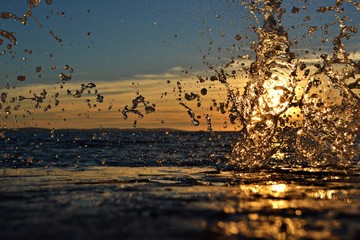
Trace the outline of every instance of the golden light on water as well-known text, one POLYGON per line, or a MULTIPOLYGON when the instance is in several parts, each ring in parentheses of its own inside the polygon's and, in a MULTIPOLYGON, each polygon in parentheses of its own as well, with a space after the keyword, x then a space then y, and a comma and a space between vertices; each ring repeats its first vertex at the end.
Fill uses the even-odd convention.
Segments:
MULTIPOLYGON (((228 237, 240 236, 244 237, 250 237, 280 239, 296 239, 305 237, 315 239, 324 239, 331 238, 333 230, 341 228, 341 223, 337 220, 331 217, 332 212, 326 213, 330 216, 330 220, 326 221, 316 219, 311 215, 325 208, 334 208, 342 212, 341 207, 347 204, 353 205, 349 191, 339 190, 333 189, 325 190, 318 186, 306 186, 277 182, 269 181, 262 185, 256 184, 247 184, 239 185, 239 191, 237 192, 238 202, 234 212, 234 205, 225 206, 224 212, 232 216, 229 221, 218 221, 217 228, 228 237), (315 222, 308 223, 310 217, 315 222), (241 216, 235 219, 236 214, 241 216), (321 231, 316 230, 316 228, 321 229, 321 231), (308 209, 312 209, 309 213, 308 209)), ((356 211, 350 207, 343 213, 356 211)))
POLYGON ((272 190, 270 191, 277 193, 277 194, 284 193, 286 189, 286 184, 273 184, 270 189, 272 190))

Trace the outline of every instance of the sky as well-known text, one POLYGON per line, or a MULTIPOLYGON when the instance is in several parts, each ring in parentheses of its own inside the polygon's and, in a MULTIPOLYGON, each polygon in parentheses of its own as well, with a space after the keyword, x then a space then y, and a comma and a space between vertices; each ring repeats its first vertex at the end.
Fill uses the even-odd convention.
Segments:
MULTIPOLYGON (((0 127, 93 128, 131 128, 135 126, 139 128, 175 128, 189 130, 206 130, 208 127, 206 119, 207 114, 211 116, 213 128, 217 130, 237 130, 239 125, 231 125, 227 116, 219 113, 213 103, 225 101, 227 92, 225 87, 217 82, 198 83, 198 76, 205 78, 214 74, 214 69, 220 69, 233 58, 239 61, 231 68, 241 68, 241 63, 248 67, 254 59, 254 53, 251 47, 258 39, 251 27, 259 28, 262 24, 262 17, 258 14, 251 14, 247 4, 243 5, 240 1, 214 0, 109 0, 105 1, 69 0, 53 0, 50 5, 43 0, 34 8, 26 26, 12 19, 0 19, 0 29, 13 32, 18 44, 7 50, 8 39, 4 38, 4 43, 0 47, 3 52, 0 56, 0 93, 6 93, 7 97, 0 110, 0 127), (144 96, 147 104, 155 107, 155 112, 146 114, 141 103, 138 109, 145 115, 141 118, 135 114, 130 113, 127 119, 123 118, 122 111, 126 105, 132 107, 132 100, 140 95, 144 96), (185 93, 198 93, 205 88, 209 91, 206 95, 201 95, 201 107, 197 106, 197 100, 188 101, 183 98, 185 93), (45 88, 47 97, 38 107, 34 101, 27 99, 19 102, 18 95, 29 99, 39 95, 45 88), (200 126, 193 126, 187 110, 180 102, 185 103, 200 121, 200 126), (96 88, 86 88, 80 98, 75 98, 74 93, 89 83, 94 83, 96 88), (64 85, 59 77, 61 73, 72 77, 64 85), (104 102, 96 102, 97 93, 104 97, 104 102), (26 80, 19 81, 17 76, 25 76, 26 80), (213 70, 209 69, 208 63, 213 66, 213 70), (236 35, 241 36, 240 40, 235 39, 236 35), (60 103, 55 106, 56 99, 60 103)), ((320 14, 315 10, 319 8, 318 0, 306 4, 302 1, 284 1, 283 7, 287 10, 283 17, 283 24, 289 35, 290 40, 294 43, 292 49, 300 60, 311 62, 316 61, 321 52, 331 53, 333 37, 338 33, 338 24, 328 24, 330 34, 324 35, 324 27, 309 36, 307 33, 310 26, 319 26, 337 21, 333 13, 320 14), (291 14, 292 7, 299 7, 299 14, 291 14), (307 16, 311 17, 309 21, 303 21, 307 16)), ((16 1, 0 0, 3 12, 10 12, 21 17, 29 9, 26 1, 16 1)), ((345 11, 350 20, 346 23, 359 27, 358 11, 350 3, 344 3, 345 11)), ((246 83, 246 74, 238 74, 235 79, 230 80, 230 86, 241 91, 246 83)), ((358 49, 359 35, 354 34, 346 43, 347 52, 354 53, 358 49)), ((358 59, 358 53, 352 57, 358 59)))

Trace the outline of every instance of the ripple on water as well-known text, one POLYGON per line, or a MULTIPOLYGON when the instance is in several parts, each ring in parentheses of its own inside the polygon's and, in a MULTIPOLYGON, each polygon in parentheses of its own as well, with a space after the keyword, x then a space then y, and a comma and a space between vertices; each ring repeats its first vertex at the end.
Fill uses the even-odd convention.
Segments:
POLYGON ((213 168, 193 167, 88 167, 80 171, 73 168, 49 169, 3 169, 0 178, 0 198, 2 209, 2 219, 6 221, 7 227, 0 234, 5 237, 12 236, 14 229, 19 237, 31 234, 38 235, 34 230, 51 222, 58 223, 56 228, 48 228, 42 232, 42 236, 57 235, 58 240, 68 237, 64 233, 74 236, 86 236, 92 239, 97 234, 113 237, 124 234, 130 237, 146 237, 152 239, 172 237, 199 238, 206 238, 210 236, 214 239, 263 238, 305 238, 321 239, 332 237, 342 239, 345 234, 351 238, 357 236, 359 227, 359 207, 360 191, 358 169, 347 170, 341 169, 272 169, 257 171, 220 171, 213 168), (84 231, 94 225, 103 227, 91 233, 84 231), (138 232, 140 226, 144 231, 138 232))

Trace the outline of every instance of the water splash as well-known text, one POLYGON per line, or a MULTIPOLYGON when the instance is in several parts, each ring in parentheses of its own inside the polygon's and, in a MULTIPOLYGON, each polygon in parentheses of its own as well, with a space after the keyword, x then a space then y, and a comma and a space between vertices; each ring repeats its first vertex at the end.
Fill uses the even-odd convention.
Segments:
MULTIPOLYGON (((358 30, 353 26, 346 26, 345 21, 347 17, 338 17, 343 10, 341 6, 344 1, 337 1, 335 6, 325 7, 320 7, 318 11, 322 13, 331 11, 335 11, 340 25, 340 34, 333 40, 334 52, 330 59, 326 54, 321 55, 323 66, 317 65, 318 69, 309 79, 301 99, 296 104, 303 115, 302 127, 293 127, 279 128, 279 120, 282 120, 282 115, 291 105, 294 98, 297 76, 297 67, 294 60, 294 55, 289 51, 290 45, 287 34, 274 18, 276 13, 280 23, 283 10, 279 9, 282 1, 258 1, 253 3, 251 8, 254 12, 258 3, 265 4, 262 9, 264 16, 264 26, 258 30, 259 39, 256 49, 256 61, 251 64, 251 79, 247 85, 244 94, 239 98, 237 103, 239 114, 244 125, 243 138, 235 145, 229 165, 239 168, 264 166, 272 157, 276 159, 280 149, 291 149, 296 154, 288 163, 321 167, 329 166, 344 167, 358 163, 360 150, 358 141, 360 132, 359 111, 359 98, 353 90, 360 88, 355 76, 360 72, 359 64, 349 59, 342 40, 344 38, 348 39, 358 30), (350 79, 354 79, 353 83, 347 83, 350 79)), ((309 69, 305 69, 307 65, 301 64, 299 68, 305 71, 304 77, 309 75, 309 69)), ((317 28, 310 31, 311 26, 307 34, 312 34, 317 28)))
MULTIPOLYGON (((148 114, 152 113, 156 111, 155 106, 155 104, 151 104, 150 106, 150 102, 149 102, 144 99, 146 98, 141 95, 138 96, 132 100, 132 105, 130 109, 129 108, 127 105, 124 108, 122 112, 123 116, 123 118, 126 120, 128 118, 128 114, 131 113, 138 115, 139 118, 143 118, 144 116, 144 115, 139 109, 138 111, 139 104, 142 104, 144 107, 145 113, 148 114)), ((137 121, 136 120, 133 126, 133 127, 137 127, 136 126, 137 121)))
MULTIPOLYGON (((241 2, 250 9, 260 27, 256 31, 258 38, 252 47, 257 57, 245 72, 249 80, 243 93, 229 84, 228 80, 240 72, 233 70, 229 74, 225 70, 236 64, 236 58, 232 56, 230 62, 221 67, 203 61, 214 74, 205 78, 198 76, 197 83, 201 84, 210 83, 210 87, 218 83, 227 88, 226 101, 212 98, 206 113, 198 114, 195 108, 186 102, 196 101, 196 108, 202 107, 202 99, 211 95, 212 88, 201 86, 198 93, 186 90, 182 80, 177 81, 174 90, 179 104, 185 109, 193 126, 200 126, 203 115, 208 127, 208 131, 213 131, 214 118, 210 112, 214 111, 228 115, 231 124, 239 121, 242 127, 238 141, 234 146, 229 161, 229 166, 237 168, 251 168, 265 166, 270 160, 280 160, 286 150, 295 154, 288 163, 315 166, 348 166, 359 162, 359 98, 356 92, 359 87, 359 79, 355 78, 360 71, 359 63, 350 59, 343 43, 343 39, 348 39, 357 32, 356 28, 347 24, 348 18, 343 13, 342 5, 346 2, 359 10, 359 4, 350 0, 346 1, 335 1, 333 6, 318 6, 317 14, 325 14, 334 13, 340 25, 340 33, 334 38, 333 45, 334 51, 331 57, 325 54, 321 55, 322 63, 313 65, 319 69, 314 73, 291 52, 291 43, 287 32, 282 25, 282 17, 285 12, 282 0, 256 0, 241 2), (296 98, 297 83, 302 78, 309 79, 300 99, 296 98), (295 114, 301 115, 303 119, 300 125, 290 124, 288 118, 295 114), (287 113, 294 107, 298 113, 291 114, 287 113)), ((20 108, 20 101, 29 100, 35 103, 35 107, 48 111, 59 104, 59 92, 50 97, 45 89, 37 93, 29 92, 30 96, 12 97, 6 89, 1 94, 0 110, 9 115, 20 108), (52 96, 53 102, 48 101, 52 96)), ((128 118, 129 113, 141 118, 156 111, 155 104, 145 101, 145 97, 137 92, 133 102, 121 110, 124 119, 128 118)), ((32 15, 31 10, 41 4, 39 0, 28 1, 28 9, 21 18, 10 12, 0 12, 0 18, 4 20, 10 19, 26 25, 28 17, 32 17, 41 28, 41 24, 32 15)), ((67 95, 76 98, 82 98, 86 92, 90 93, 97 86, 93 83, 81 84, 80 89, 66 89, 67 95)), ((318 30, 330 31, 329 27, 335 25, 337 21, 321 26, 308 26, 311 17, 306 16, 303 23, 307 30, 303 37, 314 35, 318 30)), ((0 30, 0 44, 10 41, 6 47, 9 51, 18 42, 14 34, 6 30, 0 30)), ((58 75, 61 90, 72 79, 73 69, 67 64, 65 70, 58 75)), ((104 103, 104 96, 94 90, 94 96, 97 103, 104 103)), ((28 76, 20 74, 16 79, 21 82, 28 80, 28 76)), ((294 6, 290 11, 295 15, 303 10, 294 6)), ((63 40, 50 30, 53 38, 61 44, 63 40)), ((34 71, 40 74, 46 70, 41 66, 37 66, 34 71)), ((234 39, 238 42, 247 37, 236 34, 234 39)), ((96 104, 91 105, 91 99, 86 99, 89 108, 95 108, 96 104)), ((239 61, 251 58, 244 54, 239 61)), ((135 119, 133 127, 139 125, 135 119)), ((52 0, 47 0, 46 4, 51 4, 52 0)), ((307 0, 302 9, 306 8, 307 0)), ((217 14, 216 19, 222 18, 217 14)), ((52 70, 57 69, 54 64, 52 70)), ((224 127, 228 125, 225 120, 224 127)), ((185 75, 189 72, 184 70, 185 75)), ((112 103, 108 109, 112 108, 112 103)))
POLYGON ((258 29, 258 43, 255 48, 256 56, 256 61, 251 64, 250 73, 250 80, 247 84, 243 95, 237 98, 236 102, 237 110, 243 125, 242 138, 234 147, 230 164, 237 167, 252 167, 264 165, 277 150, 281 143, 277 141, 276 137, 278 130, 278 123, 280 115, 286 111, 289 107, 295 94, 296 80, 296 64, 294 60, 294 54, 290 52, 290 43, 288 39, 287 34, 281 24, 281 16, 279 13, 279 7, 282 1, 267 1, 264 11, 264 24, 262 28, 258 29), (278 21, 274 20, 276 15, 278 16, 278 21))
POLYGON ((350 79, 355 79, 356 74, 360 74, 360 65, 349 59, 342 42, 342 38, 350 36, 347 34, 357 32, 356 28, 345 25, 343 19, 339 19, 341 29, 339 35, 333 40, 334 52, 332 57, 328 59, 326 55, 323 58, 323 66, 309 79, 301 102, 304 115, 304 126, 298 132, 296 141, 297 151, 302 158, 311 165, 316 166, 324 166, 328 165, 337 166, 350 166, 359 160, 360 148, 358 141, 360 130, 360 123, 359 119, 360 107, 360 99, 352 90, 360 87, 357 80, 349 84, 345 83, 350 79))
POLYGON ((195 114, 192 109, 185 104, 184 103, 180 103, 187 111, 188 114, 191 119, 191 121, 194 126, 198 126, 200 123, 196 118, 195 114))

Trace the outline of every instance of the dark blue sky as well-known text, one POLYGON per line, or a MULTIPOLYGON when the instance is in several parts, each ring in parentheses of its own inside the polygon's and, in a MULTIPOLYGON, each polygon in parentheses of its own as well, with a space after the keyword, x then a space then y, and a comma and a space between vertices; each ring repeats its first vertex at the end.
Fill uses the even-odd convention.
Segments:
MULTIPOLYGON (((11 54, 3 55, 1 59, 8 71, 4 70, 2 63, 1 75, 11 72, 30 74, 34 65, 40 65, 45 69, 49 67, 44 65, 57 65, 61 66, 68 64, 74 68, 79 78, 86 78, 91 77, 98 80, 114 80, 128 78, 138 74, 149 73, 160 73, 177 66, 196 68, 203 65, 201 57, 206 52, 211 40, 220 45, 230 47, 235 42, 234 37, 244 26, 240 18, 243 13, 236 8, 231 6, 240 4, 229 4, 224 1, 182 1, 168 0, 150 1, 138 0, 120 1, 116 0, 100 1, 53 1, 52 5, 48 6, 44 3, 33 9, 33 14, 44 27, 39 27, 33 19, 29 18, 29 25, 25 26, 11 20, 2 20, 4 30, 15 31, 19 43, 12 49, 17 53, 15 58, 9 58, 11 54), (49 33, 50 29, 63 41, 61 46, 49 33), (31 49, 33 53, 30 57, 23 49, 31 49), (64 16, 59 16, 57 12, 64 12, 64 16), (26 56, 26 61, 20 60, 26 56), (200 48, 204 53, 199 52, 200 48), (225 37, 220 36, 224 33, 225 37)), ((21 4, 9 4, 8 11, 21 15, 25 10, 26 4, 21 8, 21 4)))

